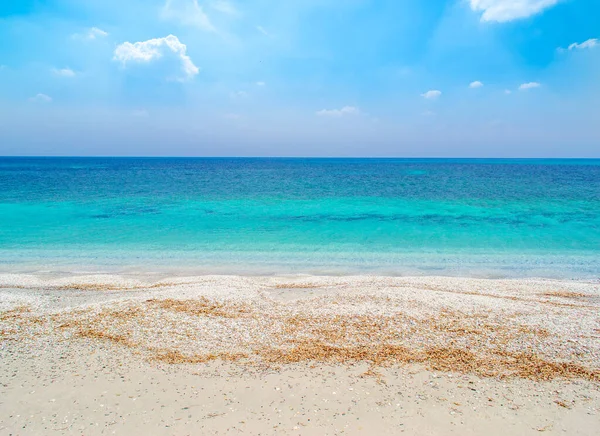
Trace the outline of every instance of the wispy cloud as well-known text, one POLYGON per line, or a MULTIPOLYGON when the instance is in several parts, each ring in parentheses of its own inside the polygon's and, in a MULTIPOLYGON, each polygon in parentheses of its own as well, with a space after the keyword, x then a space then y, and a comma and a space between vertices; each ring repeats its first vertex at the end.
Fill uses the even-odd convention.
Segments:
POLYGON ((585 41, 581 43, 573 43, 568 46, 568 50, 576 50, 591 49, 600 46, 600 42, 597 38, 593 38, 585 41))
POLYGON ((340 109, 329 109, 331 110, 326 109, 320 110, 315 113, 319 116, 332 117, 341 117, 349 115, 357 115, 361 113, 358 107, 352 106, 345 106, 340 109))
POLYGON ((485 85, 480 81, 474 81, 469 84, 469 88, 473 88, 471 89, 483 87, 485 85))
POLYGON ((482 12, 481 21, 507 22, 518 19, 523 19, 540 13, 547 9, 552 7, 559 3, 559 0, 469 0, 472 11, 482 12))
POLYGON ((167 0, 161 11, 161 17, 166 20, 175 21, 185 26, 190 26, 199 28, 203 30, 212 32, 216 30, 208 16, 204 11, 204 9, 199 5, 197 0, 167 0))
POLYGON ((52 102, 52 98, 51 97, 47 95, 42 93, 38 93, 36 96, 29 98, 29 101, 33 102, 48 103, 52 102))
POLYGON ((266 83, 263 81, 260 81, 256 82, 256 85, 260 87, 262 87, 266 86, 266 83))
POLYGON ((91 27, 93 28, 90 28, 87 34, 88 38, 90 39, 94 39, 108 36, 110 34, 109 33, 101 29, 96 27, 91 27))
POLYGON ((272 35, 263 27, 259 25, 260 26, 256 26, 256 29, 261 33, 266 36, 270 38, 272 38, 272 35))
POLYGON ((521 84, 518 89, 522 91, 525 90, 537 88, 541 86, 541 84, 537 82, 529 82, 527 83, 521 84))
POLYGON ((442 92, 438 90, 430 90, 424 93, 420 95, 427 99, 437 99, 440 95, 441 97, 442 92))
POLYGON ((107 37, 109 33, 99 28, 95 27, 88 28, 84 33, 76 33, 71 36, 75 39, 92 40, 107 37))
POLYGON ((186 54, 187 48, 185 44, 181 43, 177 37, 173 35, 168 35, 167 37, 151 39, 146 41, 137 42, 133 43, 129 42, 125 42, 119 45, 115 50, 113 59, 121 62, 124 67, 128 62, 143 63, 148 63, 162 57, 165 51, 169 51, 177 55, 181 63, 181 67, 184 74, 184 79, 190 79, 199 73, 199 69, 192 61, 190 57, 186 54))
POLYGON ((55 75, 63 77, 74 77, 76 74, 72 69, 68 68, 58 69, 55 68, 51 70, 55 75))
POLYGON ((238 11, 232 3, 226 0, 214 0, 210 2, 210 7, 220 12, 231 15, 237 15, 238 11))

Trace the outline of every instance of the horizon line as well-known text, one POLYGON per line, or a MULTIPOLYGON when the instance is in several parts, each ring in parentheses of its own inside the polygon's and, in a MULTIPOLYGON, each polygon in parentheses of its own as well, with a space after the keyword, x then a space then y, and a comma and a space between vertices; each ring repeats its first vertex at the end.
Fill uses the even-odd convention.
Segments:
POLYGON ((445 156, 209 156, 195 155, 191 156, 185 155, 0 155, 0 159, 9 158, 113 158, 136 159, 159 159, 163 158, 182 159, 415 159, 459 159, 482 160, 600 160, 600 156, 596 157, 489 157, 455 156, 451 157, 445 156))

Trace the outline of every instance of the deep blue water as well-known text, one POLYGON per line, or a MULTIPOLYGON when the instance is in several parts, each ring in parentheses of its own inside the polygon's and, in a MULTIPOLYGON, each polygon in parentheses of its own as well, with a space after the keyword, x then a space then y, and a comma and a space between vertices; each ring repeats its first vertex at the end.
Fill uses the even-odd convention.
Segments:
POLYGON ((224 159, 161 158, 0 158, 0 271, 134 271, 143 270, 197 273, 315 273, 454 274, 484 276, 529 276, 587 278, 600 276, 600 160, 362 159, 224 159))

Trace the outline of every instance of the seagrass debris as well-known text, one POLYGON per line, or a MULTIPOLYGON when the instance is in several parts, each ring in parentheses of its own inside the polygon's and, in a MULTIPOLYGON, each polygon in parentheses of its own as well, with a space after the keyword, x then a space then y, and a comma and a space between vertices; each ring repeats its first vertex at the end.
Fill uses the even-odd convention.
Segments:
MULTIPOLYGON (((600 381, 598 361, 586 355, 586 349, 579 347, 576 340, 562 341, 542 326, 525 324, 517 316, 507 317, 489 312, 469 313, 448 309, 439 311, 435 316, 417 316, 404 312, 387 297, 379 299, 371 295, 364 298, 365 304, 386 306, 387 316, 380 312, 338 313, 339 298, 317 299, 301 304, 284 304, 272 302, 255 303, 203 297, 182 300, 173 298, 126 302, 116 305, 55 313, 51 315, 37 315, 27 306, 0 313, 2 338, 12 340, 57 335, 64 340, 81 339, 106 342, 140 351, 150 359, 169 364, 198 364, 219 360, 251 365, 262 364, 274 366, 307 362, 334 364, 351 364, 365 361, 373 365, 406 364, 419 364, 433 370, 476 374, 487 377, 518 377, 539 380, 548 380, 558 377, 600 381)), ((347 304, 356 305, 362 298, 346 299, 347 304)))
POLYGON ((324 286, 323 285, 311 283, 279 283, 277 284, 272 286, 272 288, 277 289, 314 289, 321 288, 324 286))
POLYGON ((51 287, 56 290, 73 291, 122 291, 145 290, 164 288, 175 286, 173 283, 157 283, 146 285, 137 285, 133 286, 131 285, 121 286, 109 284, 97 283, 73 283, 71 284, 51 287))

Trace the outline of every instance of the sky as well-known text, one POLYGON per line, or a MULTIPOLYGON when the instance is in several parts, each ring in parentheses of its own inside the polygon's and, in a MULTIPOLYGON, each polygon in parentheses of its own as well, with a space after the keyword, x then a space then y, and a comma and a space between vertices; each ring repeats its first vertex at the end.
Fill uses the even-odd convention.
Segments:
POLYGON ((13 0, 0 2, 0 155, 264 156, 534 157, 600 157, 600 2, 594 0, 100 0, 13 0))

